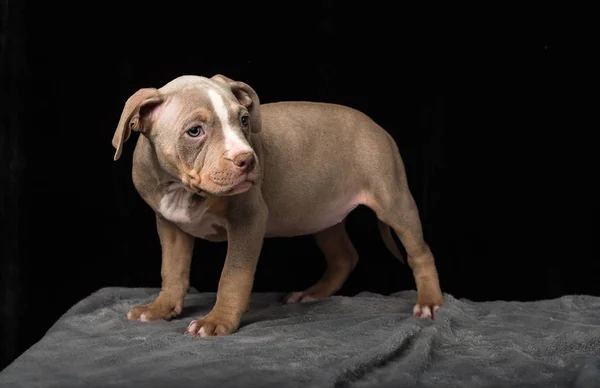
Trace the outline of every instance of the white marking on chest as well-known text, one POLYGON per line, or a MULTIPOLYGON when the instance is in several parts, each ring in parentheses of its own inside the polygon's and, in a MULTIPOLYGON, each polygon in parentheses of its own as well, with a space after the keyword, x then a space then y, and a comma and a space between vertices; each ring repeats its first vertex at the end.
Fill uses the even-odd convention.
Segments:
POLYGON ((170 221, 177 223, 186 223, 191 221, 191 202, 193 193, 188 192, 180 183, 171 183, 168 187, 160 202, 159 210, 162 215, 170 221))
POLYGON ((252 152, 251 148, 245 139, 243 139, 239 132, 234 131, 230 124, 229 115, 229 111, 222 96, 218 92, 211 88, 208 92, 209 97, 213 106, 213 109, 221 123, 225 141, 225 148, 227 151, 240 152, 252 152))
POLYGON ((217 233, 215 226, 222 226, 222 219, 207 211, 207 207, 204 202, 193 198, 193 194, 187 191, 181 183, 172 183, 165 191, 159 205, 159 212, 168 220, 178 225, 182 230, 196 237, 203 238, 217 233))

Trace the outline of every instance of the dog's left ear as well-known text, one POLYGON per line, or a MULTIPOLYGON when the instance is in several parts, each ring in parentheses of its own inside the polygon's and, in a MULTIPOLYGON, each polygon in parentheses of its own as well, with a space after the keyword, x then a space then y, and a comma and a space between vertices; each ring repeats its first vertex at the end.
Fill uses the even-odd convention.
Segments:
POLYGON ((252 133, 257 133, 261 131, 262 125, 260 110, 260 103, 259 98, 255 90, 245 83, 239 81, 235 81, 227 77, 220 74, 215 74, 211 79, 222 84, 230 89, 240 103, 246 107, 250 114, 250 129, 252 133))
POLYGON ((112 144, 116 151, 114 157, 115 161, 119 159, 122 152, 123 143, 129 139, 132 131, 143 132, 149 129, 150 123, 149 119, 154 109, 164 102, 164 98, 156 88, 142 88, 132 95, 126 102, 112 140, 112 144))

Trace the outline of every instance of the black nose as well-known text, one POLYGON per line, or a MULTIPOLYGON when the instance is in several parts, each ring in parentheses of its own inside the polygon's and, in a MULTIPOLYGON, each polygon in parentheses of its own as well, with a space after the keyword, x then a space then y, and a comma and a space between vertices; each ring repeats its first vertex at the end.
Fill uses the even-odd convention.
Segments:
POLYGON ((254 168, 255 160, 253 153, 249 152, 241 154, 240 154, 235 157, 234 156, 233 162, 238 168, 245 172, 250 171, 254 168))

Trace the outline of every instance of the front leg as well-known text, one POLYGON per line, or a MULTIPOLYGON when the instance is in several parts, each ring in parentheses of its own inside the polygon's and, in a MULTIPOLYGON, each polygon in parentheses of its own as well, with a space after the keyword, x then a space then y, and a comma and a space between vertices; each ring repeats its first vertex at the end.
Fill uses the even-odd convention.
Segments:
POLYGON ((244 200, 237 199, 234 203, 230 203, 227 216, 228 249, 218 288, 216 303, 211 312, 199 319, 192 321, 186 331, 194 336, 228 335, 237 331, 242 317, 249 307, 255 272, 256 267, 264 239, 267 217, 267 207, 258 193, 257 198, 244 200))
POLYGON ((162 250, 162 265, 161 270, 162 288, 157 298, 150 304, 137 306, 130 310, 127 316, 130 320, 150 321, 161 319, 169 320, 181 314, 185 295, 189 289, 189 281, 191 262, 195 238, 184 232, 174 224, 156 214, 157 228, 162 250))

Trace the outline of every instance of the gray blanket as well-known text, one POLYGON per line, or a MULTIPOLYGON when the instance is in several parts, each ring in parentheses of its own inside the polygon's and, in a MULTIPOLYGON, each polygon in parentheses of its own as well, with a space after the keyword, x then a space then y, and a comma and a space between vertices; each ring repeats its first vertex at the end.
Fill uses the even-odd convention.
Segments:
POLYGON ((152 300, 159 290, 153 289, 104 288, 82 300, 61 317, 43 338, 0 373, 0 387, 208 387, 212 388, 239 387, 470 387, 600 387, 600 298, 588 296, 566 296, 559 299, 526 303, 501 301, 478 303, 446 296, 447 302, 435 321, 415 318, 411 313, 416 294, 410 290, 387 296, 365 293, 352 297, 334 297, 310 304, 280 305, 281 294, 254 294, 252 309, 245 317, 238 333, 228 337, 194 338, 183 334, 190 320, 208 312, 214 302, 215 294, 192 292, 186 297, 186 306, 181 319, 148 323, 127 321, 125 315, 131 306, 152 300))

